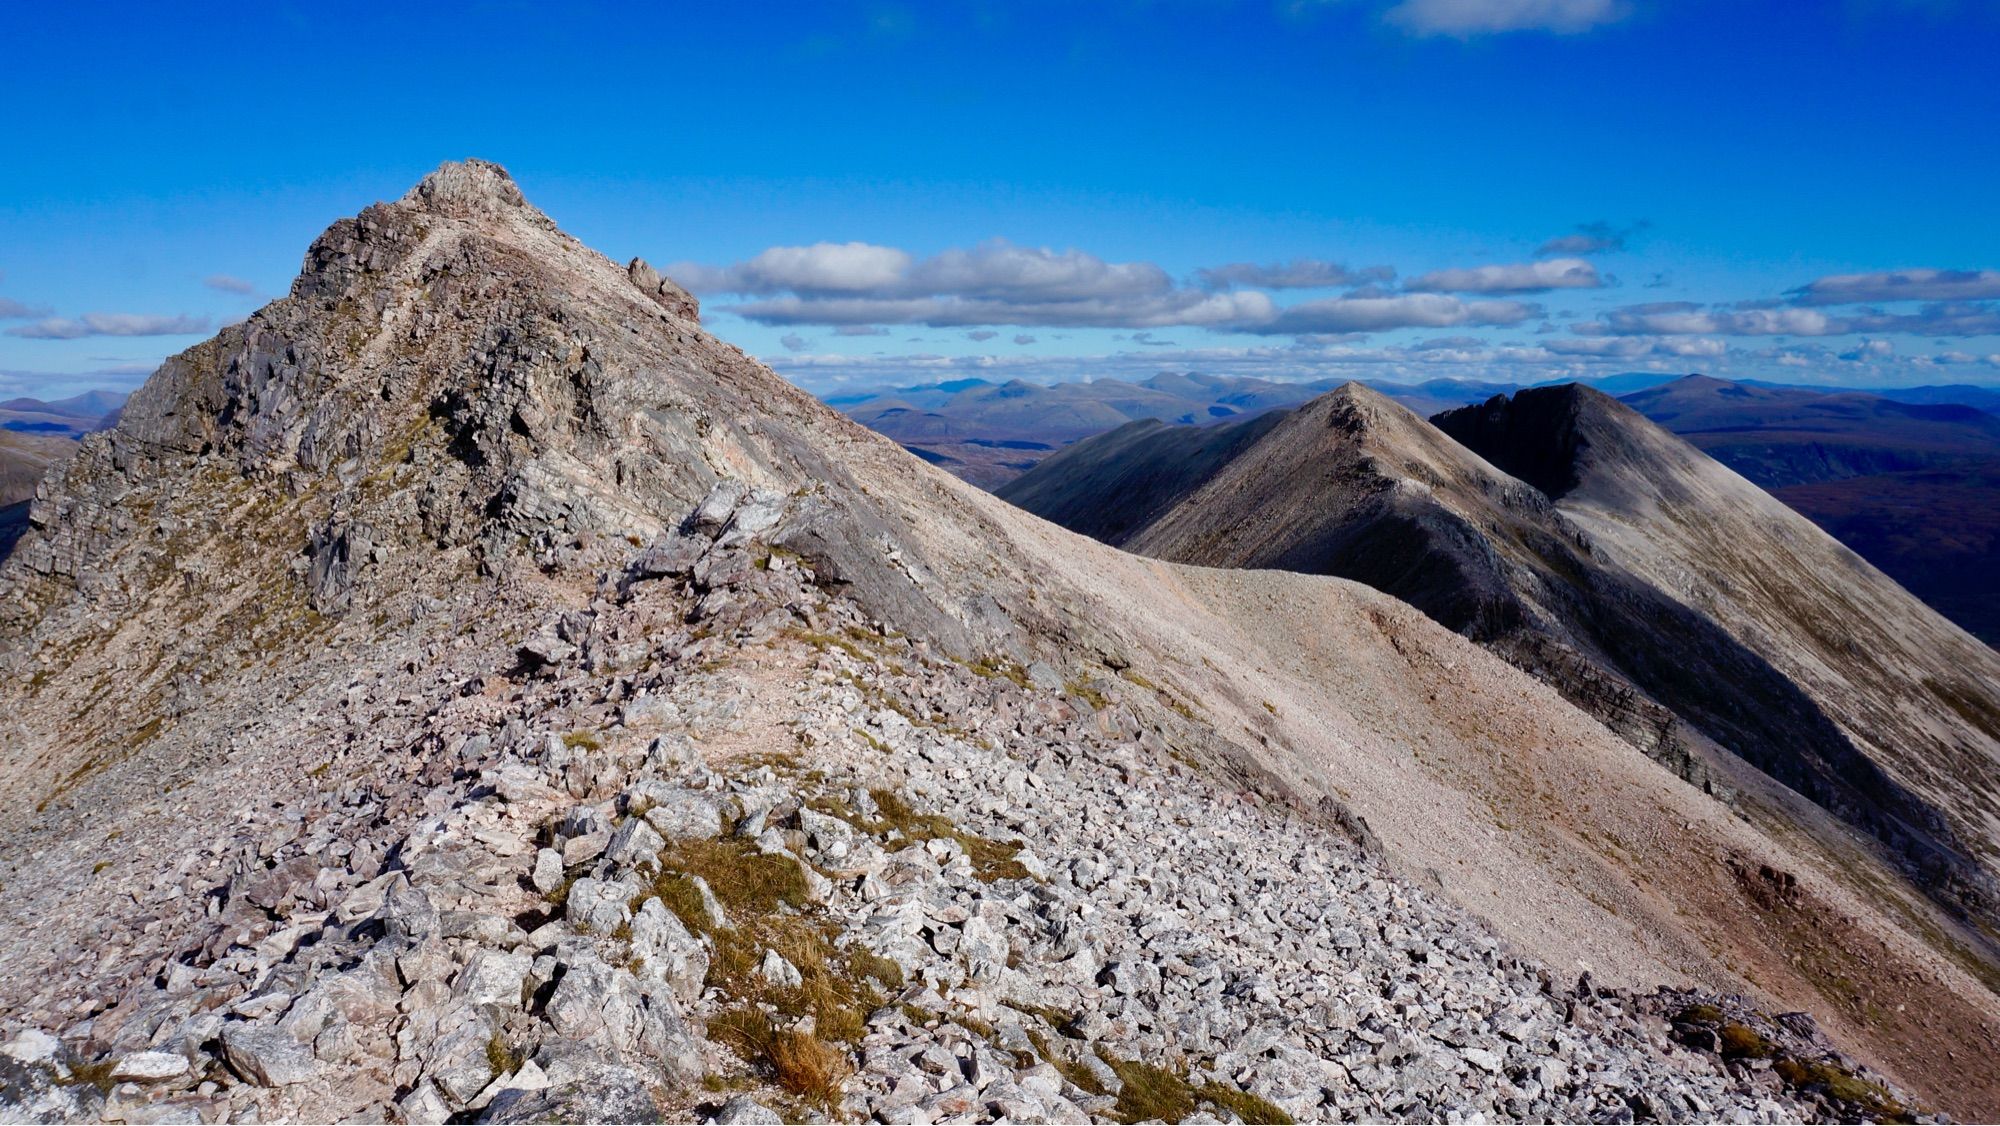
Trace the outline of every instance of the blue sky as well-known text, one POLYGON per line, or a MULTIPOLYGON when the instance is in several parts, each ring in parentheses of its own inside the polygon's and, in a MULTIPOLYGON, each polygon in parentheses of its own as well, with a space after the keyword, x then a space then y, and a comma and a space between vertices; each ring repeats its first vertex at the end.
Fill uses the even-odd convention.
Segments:
POLYGON ((0 395, 135 385, 161 359, 285 290, 310 239, 334 219, 401 192, 443 158, 499 160, 560 224, 615 258, 640 254, 699 288, 709 326, 813 389, 979 375, 1047 380, 1185 369, 1284 377, 1541 379, 1647 368, 1865 385, 2000 381, 2000 80, 2000 5, 1987 0, 1329 0, 941 3, 618 5, 102 4, 16 6, 0 91, 16 109, 0 174, 0 395))

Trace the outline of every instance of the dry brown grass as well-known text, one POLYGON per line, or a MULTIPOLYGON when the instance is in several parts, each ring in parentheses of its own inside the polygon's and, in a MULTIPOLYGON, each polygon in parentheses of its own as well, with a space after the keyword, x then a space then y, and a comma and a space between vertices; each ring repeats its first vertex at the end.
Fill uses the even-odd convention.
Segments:
POLYGON ((709 1022, 710 1034, 728 1045, 747 1061, 765 1067, 780 1088, 823 1109, 829 1109, 839 1101, 841 1085, 852 1070, 846 1055, 817 1036, 795 1028, 777 1028, 768 1014, 754 1006, 745 1006, 721 1013, 709 1022))
POLYGON ((873 818, 864 816, 846 802, 836 797, 823 796, 812 801, 811 806, 817 811, 845 820, 866 832, 880 837, 894 831, 903 839, 888 846, 891 851, 932 840, 948 839, 956 842, 971 859, 976 877, 985 882, 1007 879, 1029 879, 1031 874, 1016 858, 1022 846, 981 837, 961 829, 947 816, 917 812, 899 793, 884 788, 869 791, 878 811, 873 818))

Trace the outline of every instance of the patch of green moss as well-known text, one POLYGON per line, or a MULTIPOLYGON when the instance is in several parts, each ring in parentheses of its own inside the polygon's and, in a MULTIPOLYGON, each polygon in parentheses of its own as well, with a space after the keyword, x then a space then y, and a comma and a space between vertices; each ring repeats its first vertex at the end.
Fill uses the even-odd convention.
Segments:
POLYGON ((1886 1088, 1865 1079, 1829 1060, 1803 1061, 1788 1057, 1777 1060, 1772 1069, 1790 1086, 1801 1089, 1818 1088, 1837 1100, 1861 1109, 1866 1118, 1883 1122, 1905 1122, 1913 1120, 1911 1110, 1892 1097, 1886 1088))
POLYGON ((1725 1023, 1719 1033, 1721 1051, 1725 1058, 1738 1059, 1766 1059, 1776 1054, 1776 1047, 1761 1034, 1743 1024, 1725 1023))
POLYGON ((1724 1018, 1723 1012, 1715 1006, 1707 1004, 1693 1004, 1678 1012, 1673 1019, 1673 1023, 1710 1024, 1719 1024, 1724 1018))

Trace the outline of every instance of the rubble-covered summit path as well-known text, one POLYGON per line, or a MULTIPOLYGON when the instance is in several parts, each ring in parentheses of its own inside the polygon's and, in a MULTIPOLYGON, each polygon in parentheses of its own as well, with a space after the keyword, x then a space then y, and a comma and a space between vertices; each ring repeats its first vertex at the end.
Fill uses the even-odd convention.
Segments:
POLYGON ((344 724, 354 741, 326 762, 309 806, 218 811, 216 842, 129 919, 185 904, 181 926, 104 929, 119 944, 74 960, 81 977, 45 982, 0 1063, 0 1112, 11 1118, 131 1121, 829 1119, 885 1121, 1783 1121, 1889 1113, 1894 1098, 1829 1051, 1800 1017, 1773 1023, 1719 999, 1597 991, 1511 954, 1474 920, 1405 883, 1313 812, 1224 781, 1188 732, 1148 724, 1125 701, 1151 689, 1125 678, 1066 684, 1047 667, 954 661, 882 629, 753 532, 781 520, 786 498, 726 489, 604 584, 591 606, 545 620, 510 669, 439 669, 423 692, 382 698, 357 683, 344 724), (100 957, 146 967, 119 995, 88 989, 100 957))

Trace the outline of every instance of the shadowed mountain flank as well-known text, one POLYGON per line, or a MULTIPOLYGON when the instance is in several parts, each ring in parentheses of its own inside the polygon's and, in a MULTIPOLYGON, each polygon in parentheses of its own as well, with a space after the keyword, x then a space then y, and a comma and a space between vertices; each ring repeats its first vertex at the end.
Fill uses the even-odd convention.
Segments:
MULTIPOLYGON (((1182 565, 1105 546, 987 495, 835 412, 703 330, 694 300, 641 261, 614 262, 562 233, 495 164, 447 163, 402 197, 332 223, 286 294, 160 367, 119 416, 41 480, 17 551, 0 568, 1 1118, 484 1121, 762 1118, 1124 1120, 1152 1113, 1115 1085, 1166 1090, 1179 1118, 1628 1120, 1644 1105, 1663 1118, 1849 1119, 1921 1103, 1975 1117, 2000 1112, 2000 1077, 1935 1045, 2000 1046, 2000 1004, 1960 927, 1822 811, 1725 754, 1704 760, 1736 810, 1698 793, 1545 684, 1381 590, 1327 575, 1182 565), (1727 1025, 1754 1031, 1792 1068, 1755 1072, 1721 1055, 1727 1025), (985 1082, 938 1084, 920 1059, 985 1082)), ((1217 468, 1191 490, 1187 465, 1131 482, 1171 519, 1283 434, 1329 454, 1351 425, 1398 435, 1310 479, 1413 529, 1411 547, 1460 536, 1450 573, 1409 587, 1474 591, 1458 610, 1486 630, 1561 617, 1563 568, 1593 568, 1585 537, 1548 500, 1375 398, 1348 396, 1203 453, 1217 468)), ((1548 642, 1618 691, 1584 630, 1548 642)), ((1284 530, 1338 548, 1339 529, 1302 504, 1284 530)), ((1637 717, 1668 713, 1633 691, 1637 717)))
POLYGON ((1847 545, 1923 601, 1991 645, 2000 644, 2000 595, 1990 577, 2000 572, 2000 417, 1964 403, 1988 400, 1971 388, 1933 388, 1962 397, 1933 403, 1900 402, 1883 393, 1757 386, 1692 376, 1620 399, 1761 487, 1847 545))
POLYGON ((1283 420, 1284 412, 1268 412, 1250 420, 1201 428, 1173 427, 1156 420, 1135 421, 1054 454, 1027 477, 1018 478, 996 491, 999 496, 1053 522, 1106 543, 1120 546, 1283 420), (1120 498, 1116 505, 1101 502, 1109 494, 1120 498))
POLYGON ((1001 496, 1084 533, 1156 557, 1209 566, 1277 569, 1346 577, 1396 596, 1539 678, 1691 782, 1716 790, 1708 739, 1884 842, 1946 900, 1975 915, 1990 911, 1989 878, 1930 803, 1879 767, 1799 684, 1723 626, 1623 565, 1556 504, 1592 466, 1613 465, 1648 479, 1659 468, 1643 449, 1579 420, 1563 390, 1517 395, 1510 419, 1473 433, 1461 416, 1446 416, 1490 462, 1378 393, 1351 384, 1273 420, 1206 428, 1129 427, 1073 446, 1000 491, 1001 496))
POLYGON ((1788 677, 1842 728, 1856 755, 1830 745, 1805 777, 1785 780, 1905 851, 1933 883, 1967 909, 1990 917, 1996 906, 1991 873, 2000 851, 2000 723, 2000 658, 1781 503, 1620 402, 1587 387, 1569 386, 1528 390, 1436 416, 1436 426, 1501 468, 1539 486, 1590 535, 1603 554, 1701 614, 1788 677))

